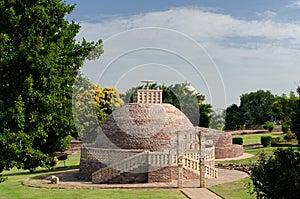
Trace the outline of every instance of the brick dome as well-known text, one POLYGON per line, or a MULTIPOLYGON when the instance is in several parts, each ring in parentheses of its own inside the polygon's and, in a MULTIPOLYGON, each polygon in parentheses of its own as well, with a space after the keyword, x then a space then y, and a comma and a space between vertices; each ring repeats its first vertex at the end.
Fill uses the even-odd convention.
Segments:
MULTIPOLYGON (((182 130, 191 129, 193 126, 187 117, 179 110, 171 104, 158 103, 154 104, 146 103, 129 103, 115 110, 105 121, 102 126, 102 131, 111 142, 118 147, 124 149, 144 149, 152 151, 162 151, 167 148, 168 145, 172 139, 176 138, 176 132, 182 130)), ((98 144, 96 140, 96 145, 100 146, 98 144)))

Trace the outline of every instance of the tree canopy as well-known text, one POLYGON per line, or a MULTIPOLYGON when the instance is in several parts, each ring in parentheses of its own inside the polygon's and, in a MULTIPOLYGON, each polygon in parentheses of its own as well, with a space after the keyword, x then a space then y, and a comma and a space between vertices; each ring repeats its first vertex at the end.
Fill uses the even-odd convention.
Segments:
POLYGON ((282 124, 285 123, 291 125, 293 118, 296 119, 295 115, 297 108, 297 98, 292 91, 288 97, 284 94, 280 96, 274 95, 269 91, 258 90, 260 91, 248 93, 241 95, 240 100, 240 106, 234 104, 226 108, 225 125, 225 129, 230 130, 234 130, 239 129, 244 127, 249 128, 258 125, 262 125, 269 121, 270 122, 274 122, 278 124, 282 124))
POLYGON ((73 108, 75 124, 78 132, 78 136, 86 143, 90 143, 94 142, 99 130, 99 125, 100 127, 111 112, 124 104, 123 100, 121 98, 122 94, 112 87, 102 88, 97 84, 88 83, 90 82, 81 76, 78 77, 81 78, 77 81, 81 81, 75 86, 78 88, 73 94, 73 108))
POLYGON ((300 197, 300 155, 299 151, 295 151, 291 148, 285 149, 279 148, 275 150, 273 155, 267 158, 265 154, 262 154, 258 162, 251 171, 250 178, 252 182, 249 187, 251 192, 257 194, 257 198, 281 198, 292 199, 300 197))
POLYGON ((74 39, 80 28, 79 24, 65 20, 65 16, 73 11, 74 7, 59 0, 48 1, 44 0, 37 1, 31 0, 26 1, 18 0, 6 1, 0 0, 0 107, 0 173, 4 170, 8 170, 15 166, 32 170, 39 166, 52 166, 54 162, 54 155, 56 151, 62 151, 66 150, 71 135, 76 136, 75 126, 72 117, 72 86, 83 62, 87 57, 94 58, 99 56, 102 52, 102 42, 91 43, 84 41, 78 42, 74 39), (91 55, 89 54, 95 49, 97 50, 91 55))

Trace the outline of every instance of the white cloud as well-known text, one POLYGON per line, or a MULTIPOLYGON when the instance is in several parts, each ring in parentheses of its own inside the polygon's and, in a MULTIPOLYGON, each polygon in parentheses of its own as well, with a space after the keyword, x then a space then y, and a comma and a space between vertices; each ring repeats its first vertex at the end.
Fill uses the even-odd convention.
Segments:
POLYGON ((286 6, 288 8, 294 8, 292 9, 300 8, 300 1, 296 0, 291 2, 289 2, 291 3, 286 6))
MULTIPOLYGON (((177 8, 166 11, 154 12, 122 18, 113 18, 108 21, 100 23, 91 23, 81 22, 82 29, 78 37, 79 38, 84 36, 87 40, 96 40, 100 38, 106 39, 123 31, 145 27, 159 27, 175 30, 187 35, 205 47, 218 66, 223 78, 227 91, 228 103, 237 103, 240 94, 248 91, 260 89, 269 89, 279 94, 283 92, 287 93, 295 87, 294 82, 298 80, 300 72, 300 24, 291 22, 285 23, 273 21, 271 17, 276 15, 271 11, 267 11, 261 14, 269 17, 269 19, 257 20, 243 20, 235 18, 229 15, 216 13, 193 8, 177 8)), ((125 42, 117 44, 114 50, 117 51, 129 45, 139 45, 138 36, 129 39, 125 42)), ((172 46, 172 42, 176 43, 180 43, 181 39, 170 41, 162 35, 149 35, 148 38, 155 37, 162 37, 158 40, 153 39, 153 43, 160 41, 172 46)), ((182 45, 183 50, 188 51, 192 50, 186 46, 182 45)), ((300 1, 294 1, 292 4, 300 6, 300 1)), ((163 64, 168 65, 175 64, 172 62, 164 62, 163 64)), ((126 59, 128 65, 136 62, 130 62, 126 59)), ((143 59, 138 63, 143 64, 143 59)), ((193 55, 197 58, 197 53, 193 55)))
POLYGON ((277 13, 273 11, 269 10, 265 10, 267 11, 261 12, 256 13, 257 16, 262 18, 265 19, 271 19, 277 16, 277 13))

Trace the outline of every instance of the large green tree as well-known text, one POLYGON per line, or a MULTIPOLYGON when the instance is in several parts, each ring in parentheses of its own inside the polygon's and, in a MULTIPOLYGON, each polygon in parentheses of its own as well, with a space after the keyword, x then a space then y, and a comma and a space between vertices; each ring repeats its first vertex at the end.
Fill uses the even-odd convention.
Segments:
POLYGON ((70 135, 76 136, 75 126, 72 117, 72 86, 80 68, 87 57, 98 57, 102 51, 101 41, 90 43, 85 41, 77 42, 75 37, 81 27, 77 23, 65 20, 65 16, 75 8, 59 0, 8 0, 0 0, 0 99, 0 173, 4 170, 8 170, 15 166, 32 170, 39 166, 49 166, 53 165, 55 151, 62 151, 67 148, 70 135), (97 50, 90 54, 95 49, 97 50))
POLYGON ((256 125, 261 125, 269 121, 280 121, 281 118, 275 118, 283 115, 278 111, 282 110, 281 104, 276 101, 277 97, 275 96, 269 91, 258 90, 254 92, 248 93, 241 95, 240 100, 240 106, 234 104, 228 107, 226 111, 225 124, 225 129, 229 130, 233 130, 238 129, 243 126, 246 126, 247 128, 252 127, 256 125))
POLYGON ((79 138, 86 143, 93 143, 95 140, 99 130, 99 125, 100 127, 111 112, 125 103, 123 101, 121 98, 121 93, 117 91, 114 87, 110 87, 102 88, 97 84, 88 84, 86 79, 79 80, 84 83, 76 85, 76 87, 81 87, 81 89, 76 89, 77 91, 73 93, 73 108, 75 124, 77 129, 79 138))
POLYGON ((251 192, 257 194, 257 198, 279 198, 292 199, 300 197, 300 155, 299 151, 295 151, 291 148, 285 149, 279 148, 274 152, 273 156, 267 157, 266 155, 262 155, 252 170, 250 176, 252 182, 249 187, 251 192))
POLYGON ((241 128, 244 124, 243 116, 242 115, 240 109, 236 104, 232 104, 231 106, 227 107, 226 111, 225 112, 225 130, 237 130, 241 128))
POLYGON ((273 121, 275 120, 274 115, 272 111, 273 104, 275 103, 275 96, 269 91, 257 90, 259 91, 243 94, 240 99, 241 103, 240 104, 240 112, 242 113, 245 120, 245 125, 248 126, 259 125, 263 124, 268 121, 273 121))

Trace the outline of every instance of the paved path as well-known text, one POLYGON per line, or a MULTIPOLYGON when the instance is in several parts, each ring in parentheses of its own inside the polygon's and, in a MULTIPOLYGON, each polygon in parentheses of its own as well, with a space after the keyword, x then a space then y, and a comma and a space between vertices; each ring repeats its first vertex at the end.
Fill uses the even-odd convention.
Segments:
MULTIPOLYGON (((183 186, 182 192, 189 198, 192 199, 220 199, 220 197, 205 188, 196 188, 199 187, 199 180, 185 180, 183 186)), ((222 184, 239 180, 248 176, 246 173, 241 171, 235 170, 219 169, 219 177, 215 179, 206 179, 205 184, 206 182, 206 187, 214 186, 215 185, 222 184)))
POLYGON ((223 199, 212 192, 205 188, 184 188, 182 191, 184 195, 185 195, 190 199, 223 199))
POLYGON ((219 161, 236 160, 250 158, 254 156, 253 154, 245 153, 243 153, 243 155, 239 157, 231 158, 216 159, 215 160, 216 162, 219 161))
MULTIPOLYGON (((82 188, 86 187, 91 188, 122 188, 131 189, 142 188, 146 189, 150 188, 169 189, 169 188, 173 189, 177 189, 177 181, 174 181, 166 183, 152 183, 130 184, 92 184, 89 180, 89 182, 78 181, 77 177, 78 171, 74 171, 70 172, 66 172, 56 175, 60 177, 60 182, 59 186, 66 188, 73 188, 75 187, 82 188)), ((183 185, 184 188, 181 190, 188 198, 193 199, 220 199, 220 197, 205 188, 199 188, 199 179, 195 180, 184 180, 183 185)), ((213 178, 205 180, 206 187, 214 186, 215 185, 222 184, 239 180, 248 176, 249 175, 244 172, 236 170, 219 169, 219 174, 218 178, 213 178)))

